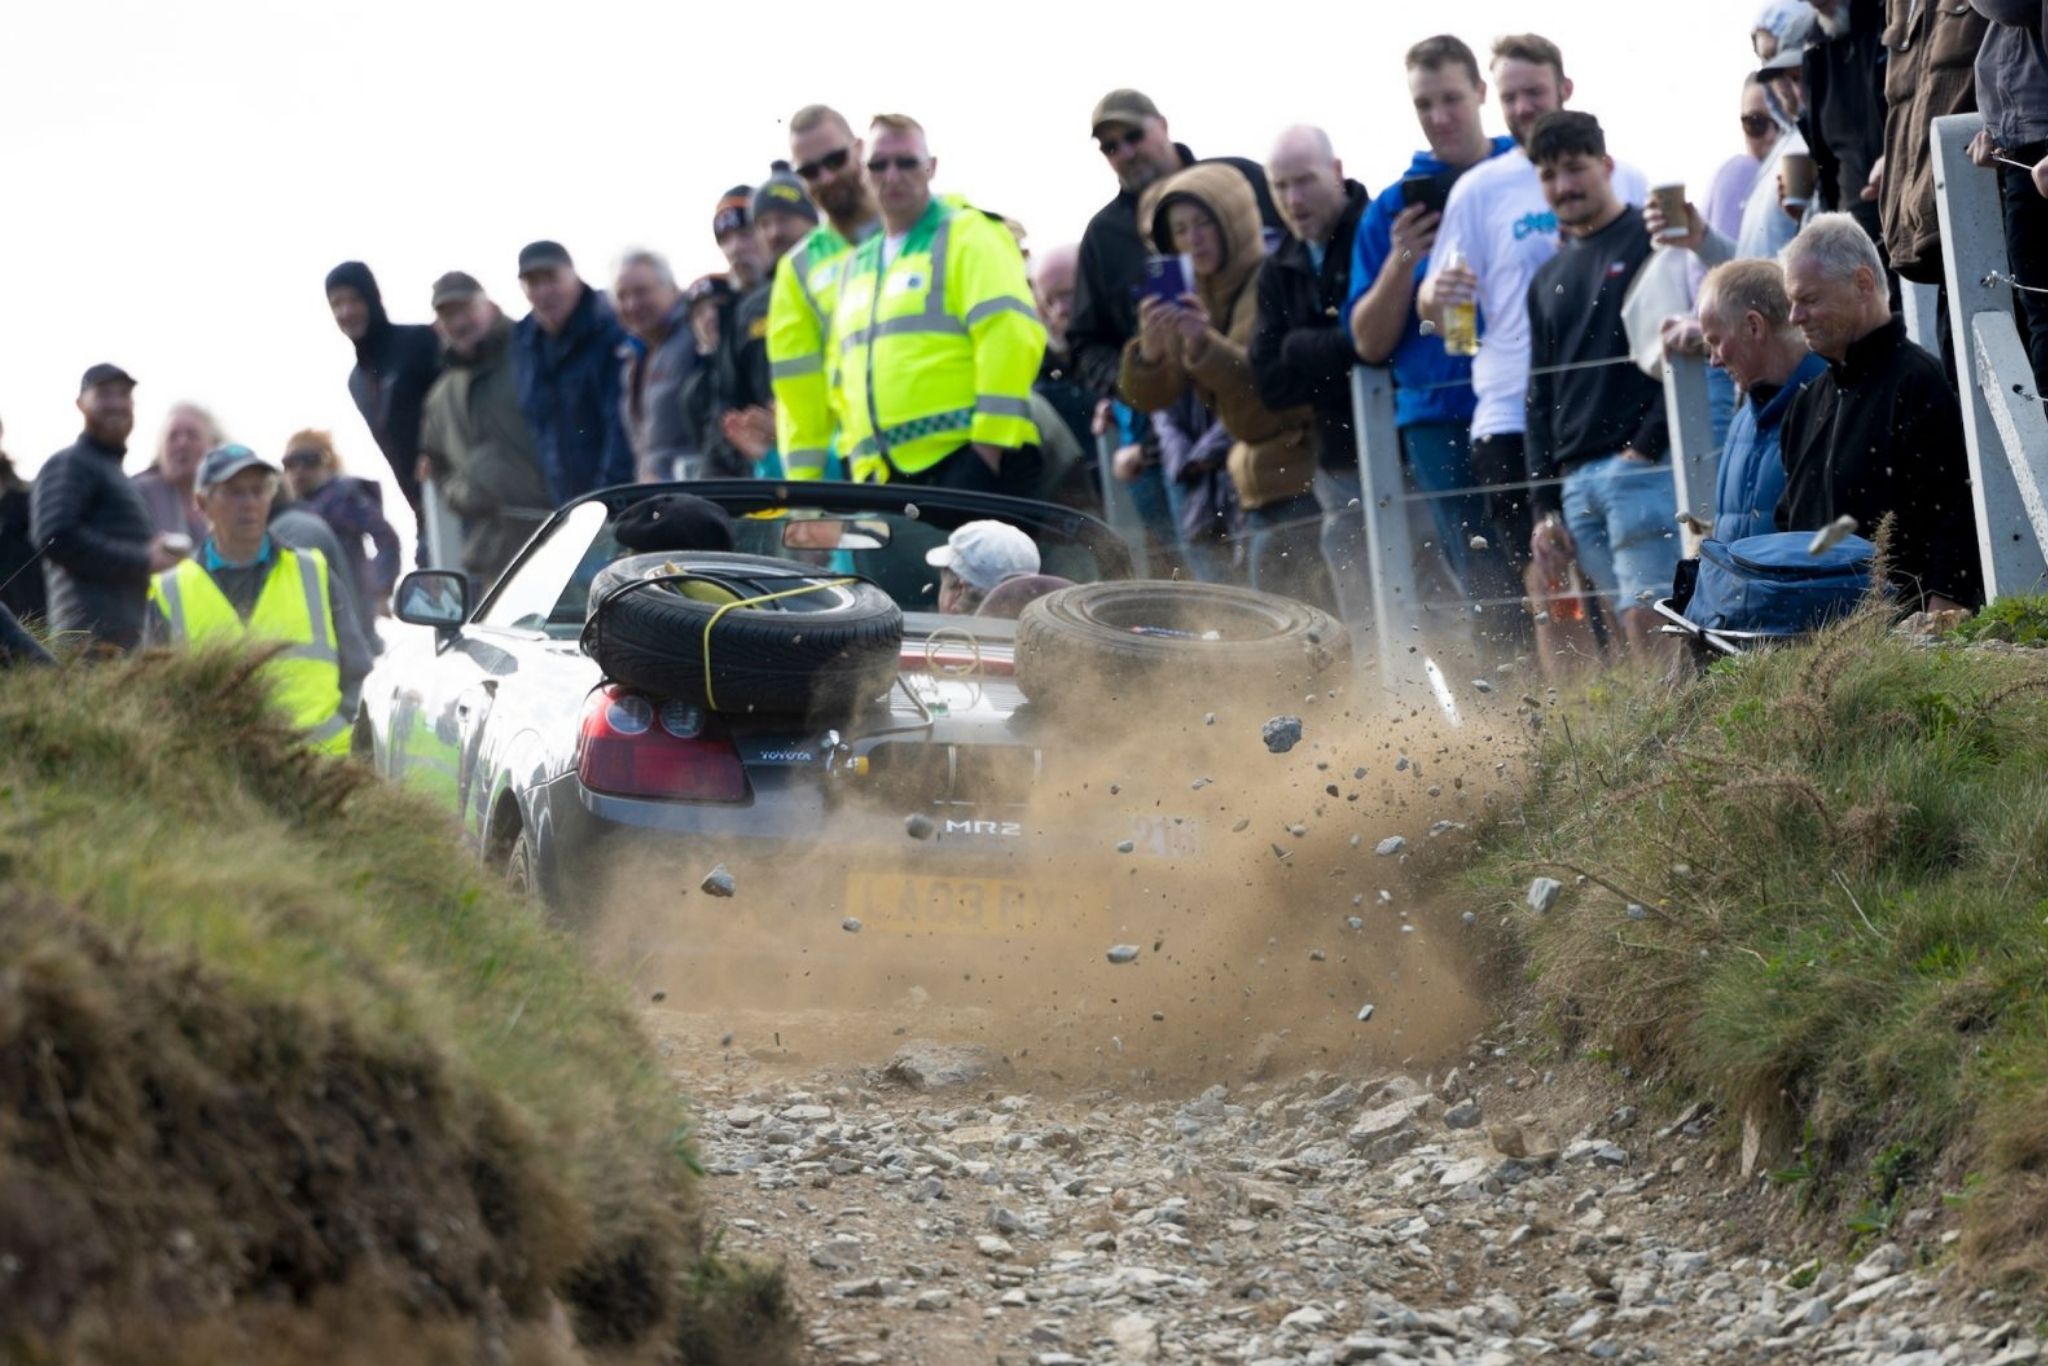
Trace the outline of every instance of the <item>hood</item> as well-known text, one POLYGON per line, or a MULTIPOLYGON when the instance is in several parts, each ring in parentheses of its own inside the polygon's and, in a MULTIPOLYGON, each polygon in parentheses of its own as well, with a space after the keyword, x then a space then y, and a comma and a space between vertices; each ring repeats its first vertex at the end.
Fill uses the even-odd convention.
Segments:
POLYGON ((1139 236, 1161 254, 1173 253, 1164 210, 1170 200, 1185 197, 1203 205, 1220 224, 1225 245, 1225 262, 1216 277, 1200 282, 1198 290, 1218 329, 1228 330, 1229 309, 1246 280, 1256 271, 1265 252, 1257 198, 1249 180, 1233 166, 1216 162, 1192 165, 1150 187, 1141 199, 1139 209, 1139 236))
POLYGON ((373 274, 367 264, 359 261, 345 261, 328 272, 325 282, 325 295, 331 295, 336 288, 346 287, 354 289, 363 297, 368 308, 370 321, 363 338, 355 344, 358 360, 368 362, 373 352, 388 334, 391 324, 381 298, 381 292, 373 274))
POLYGON ((1763 6, 1752 27, 1752 31, 1760 29, 1770 31, 1778 38, 1780 49, 1803 47, 1815 34, 1816 18, 1808 0, 1771 0, 1763 6))

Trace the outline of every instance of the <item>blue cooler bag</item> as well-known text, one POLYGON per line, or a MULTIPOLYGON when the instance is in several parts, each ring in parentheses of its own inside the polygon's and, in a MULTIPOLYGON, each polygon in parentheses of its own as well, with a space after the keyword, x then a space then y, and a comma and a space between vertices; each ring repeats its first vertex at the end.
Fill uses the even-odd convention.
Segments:
POLYGON ((1696 583, 1682 610, 1686 619, 1705 629, 1782 636, 1802 635, 1853 611, 1869 588, 1875 548, 1868 540, 1852 534, 1816 556, 1807 552, 1815 533, 1803 531, 1762 534, 1727 543, 1710 539, 1701 544, 1696 583))

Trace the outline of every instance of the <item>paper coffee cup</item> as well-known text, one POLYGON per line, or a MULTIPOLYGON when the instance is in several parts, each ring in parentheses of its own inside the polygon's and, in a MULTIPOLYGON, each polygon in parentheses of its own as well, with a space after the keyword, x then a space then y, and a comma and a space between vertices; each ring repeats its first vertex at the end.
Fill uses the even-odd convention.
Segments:
POLYGON ((1790 207, 1806 207, 1810 202, 1816 185, 1817 169, 1810 153, 1788 151, 1780 157, 1780 171, 1785 188, 1785 203, 1790 207))
POLYGON ((1662 240, 1677 240, 1685 238, 1689 231, 1689 221, 1686 206, 1685 188, 1683 182, 1670 182, 1652 187, 1650 194, 1665 218, 1665 225, 1659 235, 1662 240))

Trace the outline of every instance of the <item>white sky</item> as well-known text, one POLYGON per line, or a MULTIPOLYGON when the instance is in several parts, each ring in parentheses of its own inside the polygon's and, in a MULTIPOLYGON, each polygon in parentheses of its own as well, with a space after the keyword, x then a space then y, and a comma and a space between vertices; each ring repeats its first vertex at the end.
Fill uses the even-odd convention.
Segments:
POLYGON ((918 116, 940 161, 936 185, 1025 222, 1035 248, 1075 238, 1115 186, 1086 128, 1092 102, 1119 84, 1145 89, 1196 153, 1264 157, 1277 131, 1296 121, 1328 127, 1350 174, 1376 192, 1397 177, 1421 139, 1407 102, 1400 54, 1430 32, 1455 31, 1481 54, 1498 32, 1534 29, 1561 43, 1580 107, 1601 117, 1614 151, 1656 180, 1682 176, 1696 193, 1740 141, 1735 112, 1758 0, 1665 5, 1604 0, 1444 0, 1421 7, 1362 0, 1173 7, 1051 0, 1035 5, 850 6, 503 0, 100 0, 0 0, 0 415, 6 448, 27 473, 77 434, 76 382, 89 363, 112 359, 141 379, 130 469, 148 465, 170 403, 189 398, 212 408, 233 437, 274 456, 297 427, 329 427, 354 473, 377 475, 384 465, 344 390, 353 354, 328 317, 321 282, 339 260, 367 260, 397 321, 426 321, 430 280, 451 267, 475 273, 512 317, 523 315, 514 258, 528 239, 559 238, 601 287, 621 249, 640 244, 668 253, 683 279, 722 266, 708 227, 715 198, 732 183, 756 183, 787 146, 781 120, 812 99, 833 103, 858 122, 885 108, 918 116))

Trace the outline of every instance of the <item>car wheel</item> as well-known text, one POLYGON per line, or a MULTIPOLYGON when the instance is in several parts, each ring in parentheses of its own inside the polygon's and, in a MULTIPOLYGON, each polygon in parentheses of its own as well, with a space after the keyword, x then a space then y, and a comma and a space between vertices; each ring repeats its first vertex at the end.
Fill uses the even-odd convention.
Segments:
POLYGON ((527 833, 522 829, 513 842, 506 861, 504 876, 507 888, 517 899, 537 903, 541 898, 536 865, 531 842, 527 833))
POLYGON ((615 682, 656 697, 694 703, 718 710, 801 715, 877 697, 895 676, 902 637, 902 611, 883 589, 862 580, 847 581, 813 565, 730 552, 633 555, 610 564, 593 581, 583 646, 615 682), (738 604, 779 594, 795 594, 749 607, 738 604))
POLYGON ((1329 686, 1323 679, 1348 679, 1350 641, 1343 626, 1324 611, 1292 599, 1233 586, 1186 582, 1133 580, 1085 584, 1056 591, 1025 606, 1014 638, 1017 687, 1035 703, 1157 702, 1162 684, 1219 701, 1248 702, 1265 696, 1296 696, 1307 686, 1329 686))

